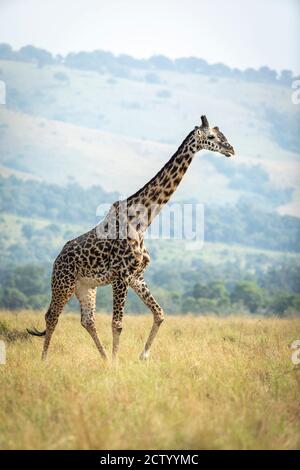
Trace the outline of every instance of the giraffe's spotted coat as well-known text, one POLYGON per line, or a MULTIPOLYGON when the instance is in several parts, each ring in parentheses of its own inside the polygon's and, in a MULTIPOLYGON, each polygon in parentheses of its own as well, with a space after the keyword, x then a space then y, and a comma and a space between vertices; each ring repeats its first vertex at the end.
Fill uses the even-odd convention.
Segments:
MULTIPOLYGON (((112 320, 113 342, 113 356, 118 350, 124 309, 128 288, 131 287, 150 309, 153 315, 153 325, 140 358, 148 357, 151 345, 164 318, 164 312, 151 293, 143 277, 144 272, 150 261, 150 257, 144 245, 144 234, 146 229, 169 199, 180 183, 196 152, 202 149, 207 149, 217 151, 227 156, 234 154, 234 150, 217 127, 210 129, 206 118, 202 115, 202 125, 194 129, 186 138, 176 152, 161 170, 141 189, 126 200, 126 212, 122 211, 122 201, 115 202, 108 214, 98 227, 66 243, 54 263, 52 277, 52 299, 45 317, 46 325, 43 358, 45 358, 53 332, 64 306, 75 292, 80 304, 82 326, 89 332, 103 358, 107 357, 97 332, 95 322, 96 287, 111 283, 113 291, 113 313, 112 320), (126 237, 113 239, 105 237, 99 237, 99 233, 107 233, 113 216, 117 221, 116 225, 117 233, 121 225, 127 228, 126 237)), ((37 334, 29 330, 30 334, 37 334)))

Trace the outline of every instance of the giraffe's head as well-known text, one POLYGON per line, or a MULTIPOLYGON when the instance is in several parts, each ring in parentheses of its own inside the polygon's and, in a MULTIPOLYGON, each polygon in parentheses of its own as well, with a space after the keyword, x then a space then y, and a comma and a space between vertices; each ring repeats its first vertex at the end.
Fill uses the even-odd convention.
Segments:
POLYGON ((197 148, 201 149, 205 149, 221 153, 227 157, 231 157, 234 153, 234 149, 228 142, 226 138, 223 134, 218 127, 210 127, 206 116, 201 116, 201 126, 196 126, 194 131, 194 135, 196 139, 197 144, 197 148))

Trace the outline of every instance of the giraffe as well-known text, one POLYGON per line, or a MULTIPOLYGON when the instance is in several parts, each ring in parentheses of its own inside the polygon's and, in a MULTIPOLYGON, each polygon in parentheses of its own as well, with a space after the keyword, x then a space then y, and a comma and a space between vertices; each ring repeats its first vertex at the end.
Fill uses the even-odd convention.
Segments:
POLYGON ((180 183, 196 153, 203 149, 219 152, 227 157, 234 155, 234 150, 218 127, 210 127, 206 116, 201 116, 201 125, 194 128, 184 140, 175 153, 157 174, 137 192, 123 201, 115 201, 105 218, 95 227, 86 233, 66 243, 54 263, 52 275, 52 298, 45 316, 46 329, 40 333, 37 329, 27 329, 28 333, 37 336, 44 336, 42 359, 46 357, 52 335, 65 305, 75 293, 79 301, 81 313, 81 323, 93 339, 101 356, 107 360, 107 354, 98 335, 95 322, 96 298, 96 290, 98 286, 111 284, 113 295, 112 330, 113 341, 112 352, 113 359, 117 355, 128 288, 132 288, 153 314, 153 323, 148 338, 139 359, 147 359, 154 339, 164 318, 164 311, 152 294, 144 279, 144 273, 150 262, 150 256, 144 245, 144 235, 147 228, 162 208, 168 201, 180 183))

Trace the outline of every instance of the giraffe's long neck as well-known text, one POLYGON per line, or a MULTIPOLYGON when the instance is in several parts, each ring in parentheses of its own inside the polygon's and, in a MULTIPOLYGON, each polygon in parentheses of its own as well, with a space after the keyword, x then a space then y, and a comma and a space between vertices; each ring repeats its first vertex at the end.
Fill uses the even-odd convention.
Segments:
POLYGON ((186 138, 176 152, 158 173, 138 191, 127 199, 127 207, 135 206, 142 206, 146 208, 148 212, 148 221, 147 225, 150 225, 154 218, 168 201, 179 185, 191 162, 196 152, 200 150, 196 144, 193 130, 186 138))

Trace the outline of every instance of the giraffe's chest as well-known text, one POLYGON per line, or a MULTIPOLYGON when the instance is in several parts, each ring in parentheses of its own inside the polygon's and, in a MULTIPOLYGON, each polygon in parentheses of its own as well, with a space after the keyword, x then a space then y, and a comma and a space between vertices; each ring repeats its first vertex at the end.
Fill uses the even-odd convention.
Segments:
POLYGON ((144 248, 143 240, 130 240, 126 239, 121 241, 117 245, 113 255, 111 259, 110 269, 114 277, 116 275, 123 277, 129 277, 134 276, 140 273, 145 270, 150 261, 150 257, 145 247, 144 248))

